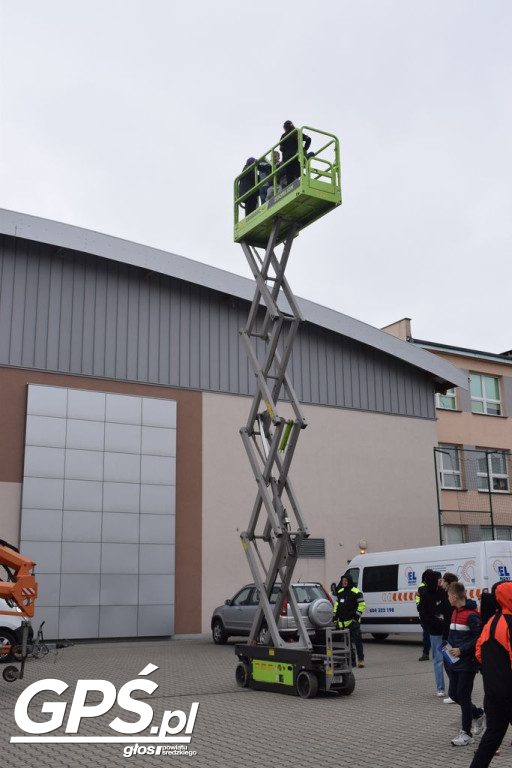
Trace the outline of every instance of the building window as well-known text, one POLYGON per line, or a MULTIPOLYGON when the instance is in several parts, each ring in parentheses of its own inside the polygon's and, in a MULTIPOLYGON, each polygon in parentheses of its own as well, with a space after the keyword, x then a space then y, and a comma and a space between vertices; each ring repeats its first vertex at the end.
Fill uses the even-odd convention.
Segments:
POLYGON ((436 393, 436 408, 456 410, 456 392, 455 388, 447 389, 445 394, 436 393))
POLYGON ((439 478, 441 488, 446 489, 462 489, 462 479, 460 454, 458 446, 441 444, 437 450, 439 478))
POLYGON ((465 537, 464 526, 460 525, 453 525, 444 525, 443 528, 444 540, 443 544, 457 544, 465 542, 465 537))
POLYGON ((501 405, 499 379, 496 377, 471 373, 470 378, 471 408, 473 413, 477 413, 491 415, 501 415, 501 405))
POLYGON ((489 483, 492 492, 504 493, 509 492, 509 480, 507 462, 507 455, 504 451, 500 451, 489 449, 484 450, 480 450, 477 455, 477 486, 479 491, 489 491, 489 483))
MULTIPOLYGON (((494 526, 494 534, 495 540, 501 540, 512 541, 512 528, 505 526, 494 526)), ((492 526, 480 526, 481 540, 485 541, 492 540, 492 526)))

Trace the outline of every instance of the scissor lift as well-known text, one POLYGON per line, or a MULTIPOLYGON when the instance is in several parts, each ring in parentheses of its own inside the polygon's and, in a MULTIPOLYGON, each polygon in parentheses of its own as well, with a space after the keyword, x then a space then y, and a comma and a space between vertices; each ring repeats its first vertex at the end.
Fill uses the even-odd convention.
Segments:
POLYGON ((303 697, 312 697, 320 690, 350 694, 356 684, 351 669, 351 654, 348 630, 318 629, 312 642, 290 585, 301 545, 309 533, 290 478, 290 468, 300 434, 307 424, 287 370, 295 338, 304 317, 285 277, 285 272, 294 238, 300 230, 341 203, 338 139, 331 134, 308 128, 308 135, 320 134, 323 145, 313 156, 303 156, 302 128, 298 130, 298 154, 278 168, 274 164, 272 147, 263 157, 271 160, 272 173, 264 179, 258 179, 257 162, 254 167, 254 188, 239 195, 239 176, 235 182, 235 241, 240 243, 257 285, 246 325, 240 333, 258 386, 247 421, 240 431, 257 485, 257 493, 248 527, 240 536, 260 598, 259 605, 247 643, 237 645, 235 651, 239 659, 235 677, 240 686, 298 694, 303 697), (298 638, 292 645, 279 635, 278 619, 286 602, 295 620, 298 638), (274 194, 245 219, 241 218, 242 202, 260 190, 263 184, 271 184, 274 194), (296 159, 300 162, 300 177, 282 189, 278 186, 287 165, 296 159), (287 399, 287 417, 280 411, 284 394, 287 399), (275 251, 280 243, 282 247, 280 254, 275 251))

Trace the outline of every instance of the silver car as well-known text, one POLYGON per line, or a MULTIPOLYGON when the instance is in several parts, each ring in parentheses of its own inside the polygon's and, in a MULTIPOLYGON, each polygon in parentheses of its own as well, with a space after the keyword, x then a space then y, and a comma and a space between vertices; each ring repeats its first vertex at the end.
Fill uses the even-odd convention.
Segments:
MULTIPOLYGON (((254 584, 248 584, 241 588, 233 598, 227 600, 213 611, 211 625, 213 639, 216 644, 225 644, 230 636, 240 636, 249 635, 252 624, 259 602, 259 592, 254 584)), ((299 582, 291 585, 308 633, 314 634, 317 629, 332 625, 333 605, 330 596, 323 586, 317 582, 299 582)), ((284 637, 294 637, 297 633, 296 623, 286 599, 278 623, 279 633, 284 637)), ((280 585, 276 584, 273 589, 270 602, 275 604, 280 585)), ((260 634, 259 641, 264 642, 267 630, 264 625, 260 634)))

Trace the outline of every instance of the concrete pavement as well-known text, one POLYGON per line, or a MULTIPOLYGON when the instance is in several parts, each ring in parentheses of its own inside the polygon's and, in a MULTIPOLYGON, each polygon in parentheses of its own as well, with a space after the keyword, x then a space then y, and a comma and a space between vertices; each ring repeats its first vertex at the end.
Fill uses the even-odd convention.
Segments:
MULTIPOLYGON (((40 768, 114 768, 121 766, 140 766, 188 764, 196 768, 258 768, 270 766, 301 768, 345 767, 468 768, 474 747, 453 748, 449 741, 460 729, 460 709, 455 705, 444 705, 436 695, 431 662, 418 662, 421 643, 400 639, 381 643, 365 642, 366 668, 356 670, 357 686, 351 697, 327 696, 306 700, 295 697, 237 688, 234 677, 235 665, 234 642, 217 647, 206 637, 162 641, 80 644, 40 660, 28 660, 24 681, 9 684, 0 679, 2 717, 0 721, 0 765, 4 768, 36 765, 40 768), (194 702, 200 703, 189 749, 194 755, 152 755, 124 757, 124 744, 10 744, 10 737, 27 735, 17 727, 13 714, 18 695, 33 682, 54 677, 70 685, 60 697, 55 693, 38 693, 29 708, 30 718, 40 723, 51 716, 40 711, 44 701, 71 701, 77 679, 100 679, 112 682, 117 689, 134 678, 151 662, 160 669, 138 679, 153 680, 159 684, 157 691, 143 700, 151 702, 158 723, 166 710, 183 710, 187 716, 194 702)), ((121 709, 116 703, 108 714, 83 721, 78 733, 82 736, 116 735, 107 725, 117 715, 134 723, 139 716, 121 709)), ((512 760, 510 733, 493 765, 508 768, 512 760)), ((474 698, 478 705, 482 700, 481 677, 476 676, 474 698)), ((86 703, 101 702, 101 694, 92 693, 86 703)), ((64 726, 49 735, 64 736, 64 726)))

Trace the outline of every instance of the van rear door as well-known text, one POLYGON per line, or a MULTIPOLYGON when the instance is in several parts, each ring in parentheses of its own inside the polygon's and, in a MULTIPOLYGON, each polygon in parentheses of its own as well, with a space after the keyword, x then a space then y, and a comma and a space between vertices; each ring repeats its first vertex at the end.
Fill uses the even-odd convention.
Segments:
POLYGON ((506 541, 492 541, 485 542, 487 574, 488 577, 486 585, 490 591, 493 584, 499 581, 508 581, 512 579, 512 542, 506 541))

